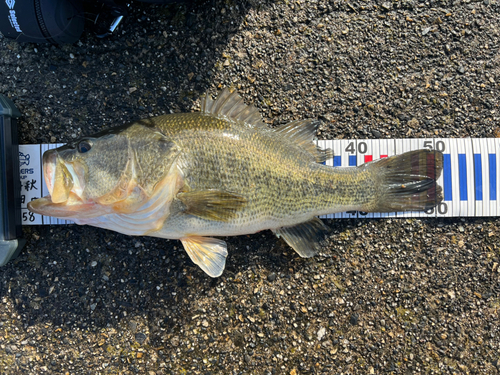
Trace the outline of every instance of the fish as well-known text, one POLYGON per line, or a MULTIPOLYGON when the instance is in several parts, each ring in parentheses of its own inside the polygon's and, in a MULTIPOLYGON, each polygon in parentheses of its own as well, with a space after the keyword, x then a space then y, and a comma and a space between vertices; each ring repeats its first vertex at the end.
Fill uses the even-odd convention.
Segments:
POLYGON ((46 151, 43 156, 43 172, 49 195, 30 202, 27 208, 35 213, 73 221, 77 224, 94 226, 133 236, 147 236, 180 240, 190 259, 211 277, 220 277, 225 267, 227 255, 227 243, 218 237, 245 235, 269 229, 282 239, 302 257, 310 258, 319 252, 329 228, 317 216, 346 211, 381 212, 430 210, 443 200, 442 189, 437 183, 443 167, 443 155, 440 151, 425 149, 412 151, 348 168, 326 166, 324 162, 333 156, 332 150, 319 148, 314 142, 319 121, 314 119, 295 120, 275 128, 266 125, 256 107, 246 104, 239 94, 225 89, 214 99, 208 94, 201 101, 201 112, 177 113, 144 119, 102 131, 92 136, 80 138, 61 147, 46 151))

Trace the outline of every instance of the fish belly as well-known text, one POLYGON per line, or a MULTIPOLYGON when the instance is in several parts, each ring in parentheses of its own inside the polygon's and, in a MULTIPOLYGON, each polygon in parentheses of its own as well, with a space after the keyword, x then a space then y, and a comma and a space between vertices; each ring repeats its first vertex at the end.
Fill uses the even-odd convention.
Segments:
POLYGON ((168 217, 161 229, 155 232, 149 233, 151 236, 170 239, 177 239, 195 236, 235 236, 256 233, 263 230, 279 228, 286 226, 292 226, 309 220, 315 216, 310 214, 291 217, 287 219, 265 218, 251 220, 242 218, 238 220, 233 220, 229 222, 216 221, 204 219, 193 215, 180 214, 168 217))

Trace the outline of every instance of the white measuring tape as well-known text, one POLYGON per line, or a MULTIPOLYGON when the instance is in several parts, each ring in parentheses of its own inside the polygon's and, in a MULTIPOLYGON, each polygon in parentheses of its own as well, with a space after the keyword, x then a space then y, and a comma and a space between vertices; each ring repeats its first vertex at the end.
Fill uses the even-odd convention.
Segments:
MULTIPOLYGON (((356 140, 322 140, 316 141, 321 148, 332 148, 334 157, 325 163, 330 166, 343 167, 354 167, 381 158, 423 148, 434 149, 443 152, 443 172, 438 182, 443 188, 444 200, 435 208, 426 212, 369 213, 355 212, 345 212, 327 215, 322 218, 345 218, 422 217, 467 217, 500 216, 500 138, 464 138, 460 139, 421 138, 417 139, 378 139, 356 140)), ((20 159, 20 174, 22 189, 22 220, 24 225, 67 224, 72 222, 32 213, 27 209, 27 202, 48 195, 42 173, 42 155, 46 150, 58 147, 63 144, 19 145, 20 159)))

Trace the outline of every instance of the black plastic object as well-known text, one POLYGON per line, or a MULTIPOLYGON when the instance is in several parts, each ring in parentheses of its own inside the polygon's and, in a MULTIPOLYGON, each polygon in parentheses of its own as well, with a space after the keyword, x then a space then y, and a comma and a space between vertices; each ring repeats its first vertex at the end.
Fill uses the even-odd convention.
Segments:
POLYGON ((0 266, 4 265, 10 260, 16 257, 21 249, 24 245, 25 241, 22 237, 21 214, 21 190, 19 172, 19 151, 18 147, 16 118, 20 117, 20 113, 11 100, 0 94, 0 266))
POLYGON ((0 30, 5 37, 11 38, 21 42, 27 42, 61 44, 72 43, 76 42, 80 37, 83 32, 84 26, 83 3, 77 0, 0 0, 0 30))

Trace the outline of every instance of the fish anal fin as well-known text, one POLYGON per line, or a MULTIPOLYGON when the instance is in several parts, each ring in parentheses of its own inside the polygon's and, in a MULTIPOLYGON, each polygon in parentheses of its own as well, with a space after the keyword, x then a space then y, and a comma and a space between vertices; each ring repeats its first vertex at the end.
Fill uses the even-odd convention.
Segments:
POLYGON ((312 220, 289 227, 284 227, 274 230, 276 236, 283 238, 287 244, 295 250, 301 257, 306 258, 314 256, 321 248, 320 241, 326 233, 328 229, 319 218, 314 218, 312 220))
POLYGON ((185 205, 186 207, 185 213, 197 216, 208 220, 221 221, 225 222, 235 217, 240 209, 242 209, 247 203, 246 199, 241 195, 229 192, 218 190, 204 190, 200 191, 190 191, 177 194, 177 198, 181 200, 185 205))
POLYGON ((331 149, 323 150, 316 146, 314 142, 316 138, 316 133, 319 122, 319 120, 307 119, 305 120, 301 120, 293 121, 287 124, 278 127, 275 131, 285 138, 287 138, 296 144, 301 146, 304 150, 308 152, 316 162, 321 163, 334 156, 331 149))
POLYGON ((193 236, 192 237, 182 238, 181 241, 187 253, 192 261, 202 269, 205 273, 214 278, 221 275, 225 267, 225 263, 227 255, 227 245, 225 241, 219 239, 207 237, 193 236))
POLYGON ((219 93, 218 97, 214 100, 208 95, 202 98, 201 107, 201 112, 218 117, 225 117, 231 120, 245 123, 253 127, 267 127, 263 122, 259 111, 252 105, 246 105, 236 91, 232 92, 227 88, 219 93))

